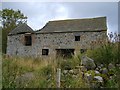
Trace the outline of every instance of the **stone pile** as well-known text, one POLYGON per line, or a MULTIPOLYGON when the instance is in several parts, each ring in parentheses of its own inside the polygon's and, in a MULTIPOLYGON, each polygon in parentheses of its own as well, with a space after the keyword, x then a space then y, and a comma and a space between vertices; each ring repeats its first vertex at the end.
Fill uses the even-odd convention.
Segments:
MULTIPOLYGON (((111 63, 107 66, 107 67, 102 64, 98 65, 95 64, 94 60, 86 56, 84 56, 81 58, 81 62, 80 66, 76 66, 74 69, 64 70, 63 69, 62 74, 63 76, 70 75, 75 78, 79 78, 78 77, 80 73, 88 84, 89 82, 90 87, 94 88, 98 87, 96 88, 100 87, 104 87, 104 82, 112 77, 114 74, 113 70, 115 69, 115 65, 111 63)), ((120 68, 120 67, 118 64, 117 66, 120 68)))

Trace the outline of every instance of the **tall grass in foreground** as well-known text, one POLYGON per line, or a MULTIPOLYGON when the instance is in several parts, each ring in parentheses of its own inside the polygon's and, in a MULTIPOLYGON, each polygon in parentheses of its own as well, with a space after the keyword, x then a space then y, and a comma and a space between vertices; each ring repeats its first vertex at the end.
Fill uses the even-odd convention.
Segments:
MULTIPOLYGON (((61 67, 62 73, 65 68, 75 69, 75 66, 79 65, 80 61, 79 62, 80 58, 76 57, 71 58, 67 59, 64 59, 60 58, 55 60, 53 59, 43 60, 39 58, 22 58, 18 57, 10 58, 3 57, 3 66, 2 64, 3 70, 3 79, 2 84, 3 82, 3 88, 55 88, 56 86, 56 69, 61 67), (19 83, 16 81, 18 78, 27 73, 30 74, 28 73, 32 72, 34 76, 30 81, 28 80, 22 83, 21 82, 19 83)), ((71 76, 66 76, 68 77, 61 76, 61 78, 65 80, 64 86, 62 82, 61 83, 61 87, 87 87, 85 85, 84 79, 83 81, 80 73, 78 79, 75 79, 71 76)), ((22 78, 19 79, 22 80, 22 78)))
POLYGON ((3 63, 2 68, 3 66, 2 70, 3 68, 3 81, 2 79, 3 86, 4 88, 8 88, 23 87, 46 87, 46 80, 45 80, 47 76, 46 72, 47 73, 49 74, 52 73, 54 74, 55 71, 54 71, 56 67, 56 62, 55 64, 54 60, 42 60, 38 58, 36 59, 26 58, 22 58, 16 57, 18 58, 3 58, 3 62, 2 60, 3 63), (20 76, 28 72, 32 72, 35 76, 33 80, 31 81, 26 85, 25 84, 21 85, 16 85, 16 79, 20 76), (46 71, 44 70, 48 70, 48 71, 46 71), (51 71, 49 71, 49 70, 53 70, 51 71))

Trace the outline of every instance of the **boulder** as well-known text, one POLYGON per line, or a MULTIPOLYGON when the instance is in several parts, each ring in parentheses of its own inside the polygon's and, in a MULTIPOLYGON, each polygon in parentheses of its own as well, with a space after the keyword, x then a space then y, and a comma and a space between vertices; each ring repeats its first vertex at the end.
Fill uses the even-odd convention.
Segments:
POLYGON ((69 70, 70 75, 71 74, 74 74, 74 71, 73 70, 69 70))
POLYGON ((111 70, 115 68, 115 67, 111 62, 108 66, 108 69, 111 70))
POLYGON ((99 71, 95 71, 95 74, 100 74, 100 72, 99 71))
POLYGON ((86 56, 82 56, 81 59, 81 65, 85 66, 88 70, 93 69, 95 69, 96 65, 95 66, 94 60, 86 56))
POLYGON ((86 78, 89 82, 93 80, 91 79, 93 79, 91 74, 87 73, 85 73, 85 76, 86 78))
POLYGON ((105 66, 102 64, 99 66, 102 68, 105 66))
POLYGON ((99 71, 101 74, 103 69, 102 70, 102 67, 99 71))
POLYGON ((97 71, 99 71, 99 68, 94 69, 97 71))
POLYGON ((68 72, 68 70, 63 70, 63 74, 66 75, 68 72))
POLYGON ((94 76, 94 80, 99 82, 103 82, 103 78, 100 76, 94 76))
POLYGON ((107 74, 108 72, 107 68, 103 68, 102 70, 102 74, 107 74))
POLYGON ((99 71, 102 67, 100 66, 98 66, 99 71))

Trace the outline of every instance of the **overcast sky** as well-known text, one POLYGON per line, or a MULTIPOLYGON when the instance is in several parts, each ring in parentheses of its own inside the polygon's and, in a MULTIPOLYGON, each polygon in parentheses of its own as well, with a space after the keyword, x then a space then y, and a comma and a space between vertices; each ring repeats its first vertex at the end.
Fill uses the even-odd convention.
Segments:
POLYGON ((24 3, 20 2, 3 2, 2 4, 2 8, 8 8, 16 10, 18 9, 22 11, 28 18, 28 25, 34 29, 35 30, 37 30, 43 27, 48 21, 55 20, 72 19, 89 18, 91 18, 105 16, 107 17, 107 22, 108 32, 117 32, 118 30, 118 3, 116 2, 65 2, 53 2, 50 3, 46 2, 28 2, 24 3))

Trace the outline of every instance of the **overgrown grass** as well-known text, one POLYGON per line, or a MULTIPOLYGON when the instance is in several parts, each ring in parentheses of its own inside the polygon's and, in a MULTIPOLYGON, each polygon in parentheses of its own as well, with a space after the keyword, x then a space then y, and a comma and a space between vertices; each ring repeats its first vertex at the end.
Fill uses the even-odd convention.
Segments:
MULTIPOLYGON (((80 62, 78 57, 74 57, 70 59, 63 59, 62 58, 60 62, 59 60, 61 59, 56 60, 53 59, 43 60, 39 58, 34 59, 32 58, 23 58, 17 57, 9 58, 3 57, 3 79, 2 84, 3 82, 3 88, 55 88, 56 86, 56 70, 57 68, 61 68, 61 70, 63 70, 67 67, 68 68, 74 69, 75 67, 75 66, 79 65, 80 62), (17 84, 16 79, 29 72, 32 72, 34 75, 33 79, 24 83, 18 83, 17 84)), ((66 81, 64 86, 60 86, 63 87, 81 87, 85 86, 81 76, 79 76, 79 79, 75 79, 70 76, 71 77, 67 76, 69 77, 63 77, 65 81, 66 81), (80 83, 82 84, 79 84, 80 83)))
MULTIPOLYGON (((55 64, 57 64, 52 60, 48 61, 48 60, 35 59, 27 58, 22 58, 16 57, 18 58, 3 58, 3 64, 2 66, 3 72, 2 76, 3 74, 3 87, 6 88, 12 88, 16 87, 16 79, 20 76, 28 72, 33 72, 33 73, 35 76, 34 80, 26 86, 21 86, 24 87, 46 87, 45 84, 45 82, 43 82, 47 80, 43 80, 47 78, 47 73, 50 74, 50 72, 53 73, 55 72, 53 71, 52 72, 48 70, 54 70, 55 70, 56 66, 55 64)), ((21 87, 20 84, 19 86, 21 87)))
POLYGON ((102 64, 100 63, 107 65, 110 63, 117 64, 115 63, 119 63, 120 57, 119 58, 120 53, 119 48, 119 42, 114 43, 108 42, 109 43, 105 43, 100 47, 96 49, 92 50, 88 50, 87 52, 87 56, 93 59, 94 59, 97 64, 102 64))

